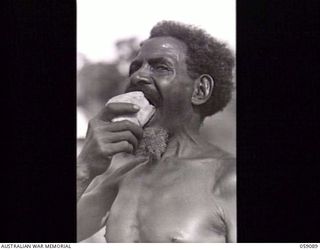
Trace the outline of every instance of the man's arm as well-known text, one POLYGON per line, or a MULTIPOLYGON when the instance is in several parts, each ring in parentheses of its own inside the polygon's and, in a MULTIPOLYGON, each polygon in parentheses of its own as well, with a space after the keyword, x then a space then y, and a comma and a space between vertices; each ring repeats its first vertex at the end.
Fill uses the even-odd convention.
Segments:
POLYGON ((127 121, 111 122, 113 118, 123 114, 129 114, 136 113, 140 108, 130 103, 111 103, 104 107, 95 118, 91 119, 88 126, 88 129, 84 145, 77 160, 77 202, 92 180, 97 176, 105 172, 110 164, 110 158, 115 154, 122 152, 132 153, 138 147, 138 141, 142 136, 142 128, 131 122, 127 121))
POLYGON ((148 160, 148 158, 142 157, 136 157, 124 162, 117 168, 112 170, 108 169, 105 173, 95 178, 89 185, 79 201, 77 205, 77 240, 79 241, 83 240, 87 238, 99 230, 103 227, 105 223, 104 219, 107 213, 110 209, 117 195, 119 187, 119 184, 129 171, 136 167, 140 164, 148 160))
POLYGON ((221 174, 219 177, 219 202, 223 212, 222 216, 226 227, 226 242, 233 243, 237 242, 237 222, 236 199, 236 162, 235 158, 229 158, 221 160, 220 165, 221 174))
POLYGON ((227 234, 226 241, 229 243, 236 243, 237 241, 237 225, 236 206, 236 194, 235 191, 233 197, 230 197, 230 198, 226 203, 224 208, 225 212, 225 220, 227 228, 227 234))
POLYGON ((80 154, 77 160, 77 197, 78 209, 77 207, 78 219, 77 228, 78 240, 81 240, 95 233, 101 226, 101 220, 111 206, 115 197, 117 188, 115 188, 117 178, 103 178, 103 185, 100 185, 101 177, 106 177, 106 175, 101 175, 109 168, 111 156, 121 152, 132 153, 137 147, 139 139, 142 137, 142 128, 131 122, 127 121, 111 122, 111 119, 119 115, 136 113, 139 109, 133 105, 128 103, 111 103, 105 107, 94 119, 90 120, 84 145, 80 154), (90 185, 98 187, 89 190, 90 185))
POLYGON ((107 213, 110 209, 117 194, 117 187, 111 177, 102 175, 95 178, 91 183, 88 189, 90 189, 90 191, 84 193, 81 198, 77 205, 77 241, 81 241, 89 237, 93 234, 98 231, 103 227, 105 222, 103 219, 107 213), (91 185, 95 187, 90 187, 91 185))
POLYGON ((84 168, 79 165, 77 165, 77 202, 79 201, 82 195, 85 191, 91 182, 92 180, 92 178, 90 178, 89 172, 84 168))

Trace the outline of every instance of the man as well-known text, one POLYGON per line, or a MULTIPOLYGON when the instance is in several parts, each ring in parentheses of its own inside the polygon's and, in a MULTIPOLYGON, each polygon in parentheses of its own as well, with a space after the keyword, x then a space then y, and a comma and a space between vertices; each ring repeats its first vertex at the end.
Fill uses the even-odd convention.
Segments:
POLYGON ((126 92, 141 91, 156 109, 154 116, 143 128, 129 121, 111 122, 114 117, 137 112, 139 108, 129 103, 109 103, 89 124, 85 144, 79 156, 77 170, 78 200, 78 240, 80 241, 90 236, 105 226, 107 242, 236 242, 236 179, 235 158, 200 138, 199 129, 205 117, 212 115, 223 109, 230 99, 232 88, 232 73, 234 62, 232 54, 223 43, 218 42, 200 29, 175 22, 165 21, 158 24, 152 29, 150 38, 142 43, 140 51, 130 66, 129 79, 129 86, 126 92))

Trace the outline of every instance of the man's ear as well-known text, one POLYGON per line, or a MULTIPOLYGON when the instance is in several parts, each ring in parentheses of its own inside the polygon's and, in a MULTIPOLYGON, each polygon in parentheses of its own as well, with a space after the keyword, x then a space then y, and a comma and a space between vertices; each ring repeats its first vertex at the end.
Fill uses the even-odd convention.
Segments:
POLYGON ((193 105, 200 105, 208 101, 208 100, 211 96, 214 86, 214 82, 213 78, 209 75, 207 74, 203 74, 195 80, 194 89, 191 100, 193 105))

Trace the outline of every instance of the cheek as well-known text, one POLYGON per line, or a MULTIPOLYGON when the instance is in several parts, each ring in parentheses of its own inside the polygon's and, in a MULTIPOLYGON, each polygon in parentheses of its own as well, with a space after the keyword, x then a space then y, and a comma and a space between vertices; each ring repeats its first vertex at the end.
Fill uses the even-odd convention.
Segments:
POLYGON ((191 98, 193 90, 192 82, 188 79, 180 77, 178 77, 174 73, 174 75, 164 78, 161 80, 161 84, 163 91, 163 95, 166 96, 175 96, 175 99, 184 99, 188 96, 190 101, 192 99, 191 98))
POLYGON ((171 88, 169 93, 166 96, 165 100, 163 104, 164 110, 167 114, 171 114, 173 116, 179 116, 187 113, 192 109, 191 102, 191 96, 187 88, 183 86, 184 87, 178 86, 180 87, 175 87, 171 88))
POLYGON ((172 98, 172 102, 176 103, 179 106, 183 105, 181 104, 185 105, 189 103, 191 104, 192 89, 193 89, 190 83, 179 81, 179 83, 175 84, 171 89, 171 95, 175 98, 172 98))
POLYGON ((191 107, 191 98, 193 90, 192 81, 188 78, 184 77, 185 74, 181 73, 182 72, 176 73, 176 72, 171 75, 164 76, 157 78, 155 76, 155 79, 159 85, 161 92, 163 96, 163 105, 164 111, 169 112, 171 111, 180 112, 191 107))
POLYGON ((163 88, 163 92, 162 93, 164 98, 162 107, 157 111, 159 111, 159 115, 161 126, 168 128, 171 131, 172 128, 177 126, 183 124, 191 119, 192 112, 191 97, 190 91, 191 87, 177 82, 169 82, 167 88, 163 88))

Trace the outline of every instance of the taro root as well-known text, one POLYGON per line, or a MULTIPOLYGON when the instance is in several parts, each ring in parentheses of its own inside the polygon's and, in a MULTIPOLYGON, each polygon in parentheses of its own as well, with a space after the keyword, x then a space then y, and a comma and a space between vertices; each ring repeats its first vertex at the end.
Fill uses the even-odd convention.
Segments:
POLYGON ((140 109, 137 113, 119 116, 112 119, 113 122, 125 120, 128 120, 142 127, 150 120, 153 115, 155 111, 155 107, 149 103, 149 102, 141 91, 133 91, 135 92, 131 92, 119 95, 112 98, 107 102, 107 104, 112 103, 131 103, 136 105, 140 107, 140 109))

